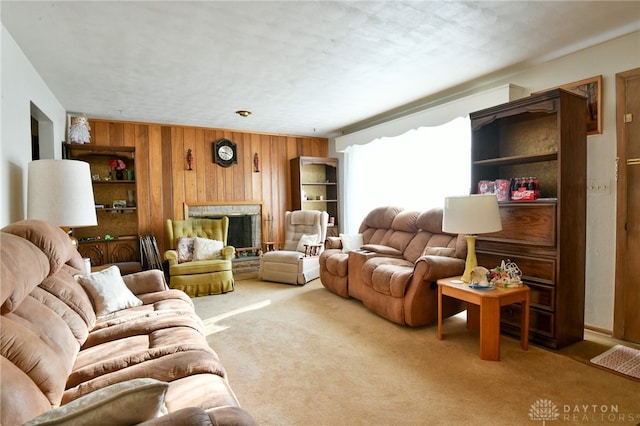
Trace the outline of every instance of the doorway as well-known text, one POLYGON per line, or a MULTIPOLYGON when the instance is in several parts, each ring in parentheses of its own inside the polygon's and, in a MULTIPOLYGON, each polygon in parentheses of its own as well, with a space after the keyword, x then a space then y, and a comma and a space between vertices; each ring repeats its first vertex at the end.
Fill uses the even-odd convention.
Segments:
POLYGON ((637 269, 640 264, 640 68, 616 74, 616 117, 617 139, 617 203, 616 226, 616 262, 614 316, 614 337, 630 341, 640 343, 640 276, 637 269))

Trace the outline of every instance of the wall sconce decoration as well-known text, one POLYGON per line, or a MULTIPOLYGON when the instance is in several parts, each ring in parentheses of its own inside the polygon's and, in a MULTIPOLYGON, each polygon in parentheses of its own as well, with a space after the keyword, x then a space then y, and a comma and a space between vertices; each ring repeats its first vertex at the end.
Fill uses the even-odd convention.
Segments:
POLYGON ((194 157, 191 149, 189 148, 187 152, 186 161, 187 161, 188 169, 189 171, 193 170, 192 166, 193 166, 194 157))
POLYGON ((254 172, 260 172, 259 161, 259 155, 256 151, 254 154, 253 160, 254 164, 254 172))

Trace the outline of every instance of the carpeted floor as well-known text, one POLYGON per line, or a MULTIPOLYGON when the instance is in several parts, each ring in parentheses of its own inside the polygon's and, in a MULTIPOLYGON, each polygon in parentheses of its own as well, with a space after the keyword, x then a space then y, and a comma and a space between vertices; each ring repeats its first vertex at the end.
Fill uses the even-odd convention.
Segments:
POLYGON ((447 319, 444 324, 444 340, 438 342, 436 325, 414 329, 398 326, 371 313, 358 301, 344 299, 324 289, 318 279, 302 287, 251 280, 236 281, 236 290, 230 293, 193 299, 198 313, 205 321, 210 345, 219 355, 228 372, 229 380, 241 404, 263 425, 490 425, 551 424, 640 424, 640 382, 530 344, 530 351, 523 351, 516 340, 501 336, 501 362, 479 360, 477 334, 466 330, 463 316, 447 319))

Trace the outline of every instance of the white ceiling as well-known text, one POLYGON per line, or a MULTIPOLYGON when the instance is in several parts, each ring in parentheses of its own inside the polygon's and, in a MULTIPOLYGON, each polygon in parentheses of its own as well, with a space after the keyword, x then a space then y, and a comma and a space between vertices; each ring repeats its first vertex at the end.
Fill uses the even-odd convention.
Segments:
POLYGON ((531 65, 640 29, 640 1, 564 2, 482 1, 200 1, 121 1, 1 1, 1 21, 66 110, 94 117, 297 135, 336 136, 346 127, 468 82, 531 65), (233 113, 242 108, 254 112, 246 119, 233 113))

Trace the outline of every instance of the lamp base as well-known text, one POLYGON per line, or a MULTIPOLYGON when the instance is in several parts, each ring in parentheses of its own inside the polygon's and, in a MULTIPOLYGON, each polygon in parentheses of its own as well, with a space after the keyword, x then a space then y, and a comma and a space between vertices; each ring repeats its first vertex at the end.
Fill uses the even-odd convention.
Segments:
POLYGON ((73 229, 69 227, 62 227, 62 228, 67 234, 71 240, 73 245, 77 248, 79 244, 78 240, 77 238, 73 236, 73 229))
POLYGON ((470 276, 473 269, 478 266, 475 250, 476 235, 467 235, 465 236, 467 243, 467 255, 465 265, 465 270, 463 275, 461 279, 465 283, 470 283, 470 276))

